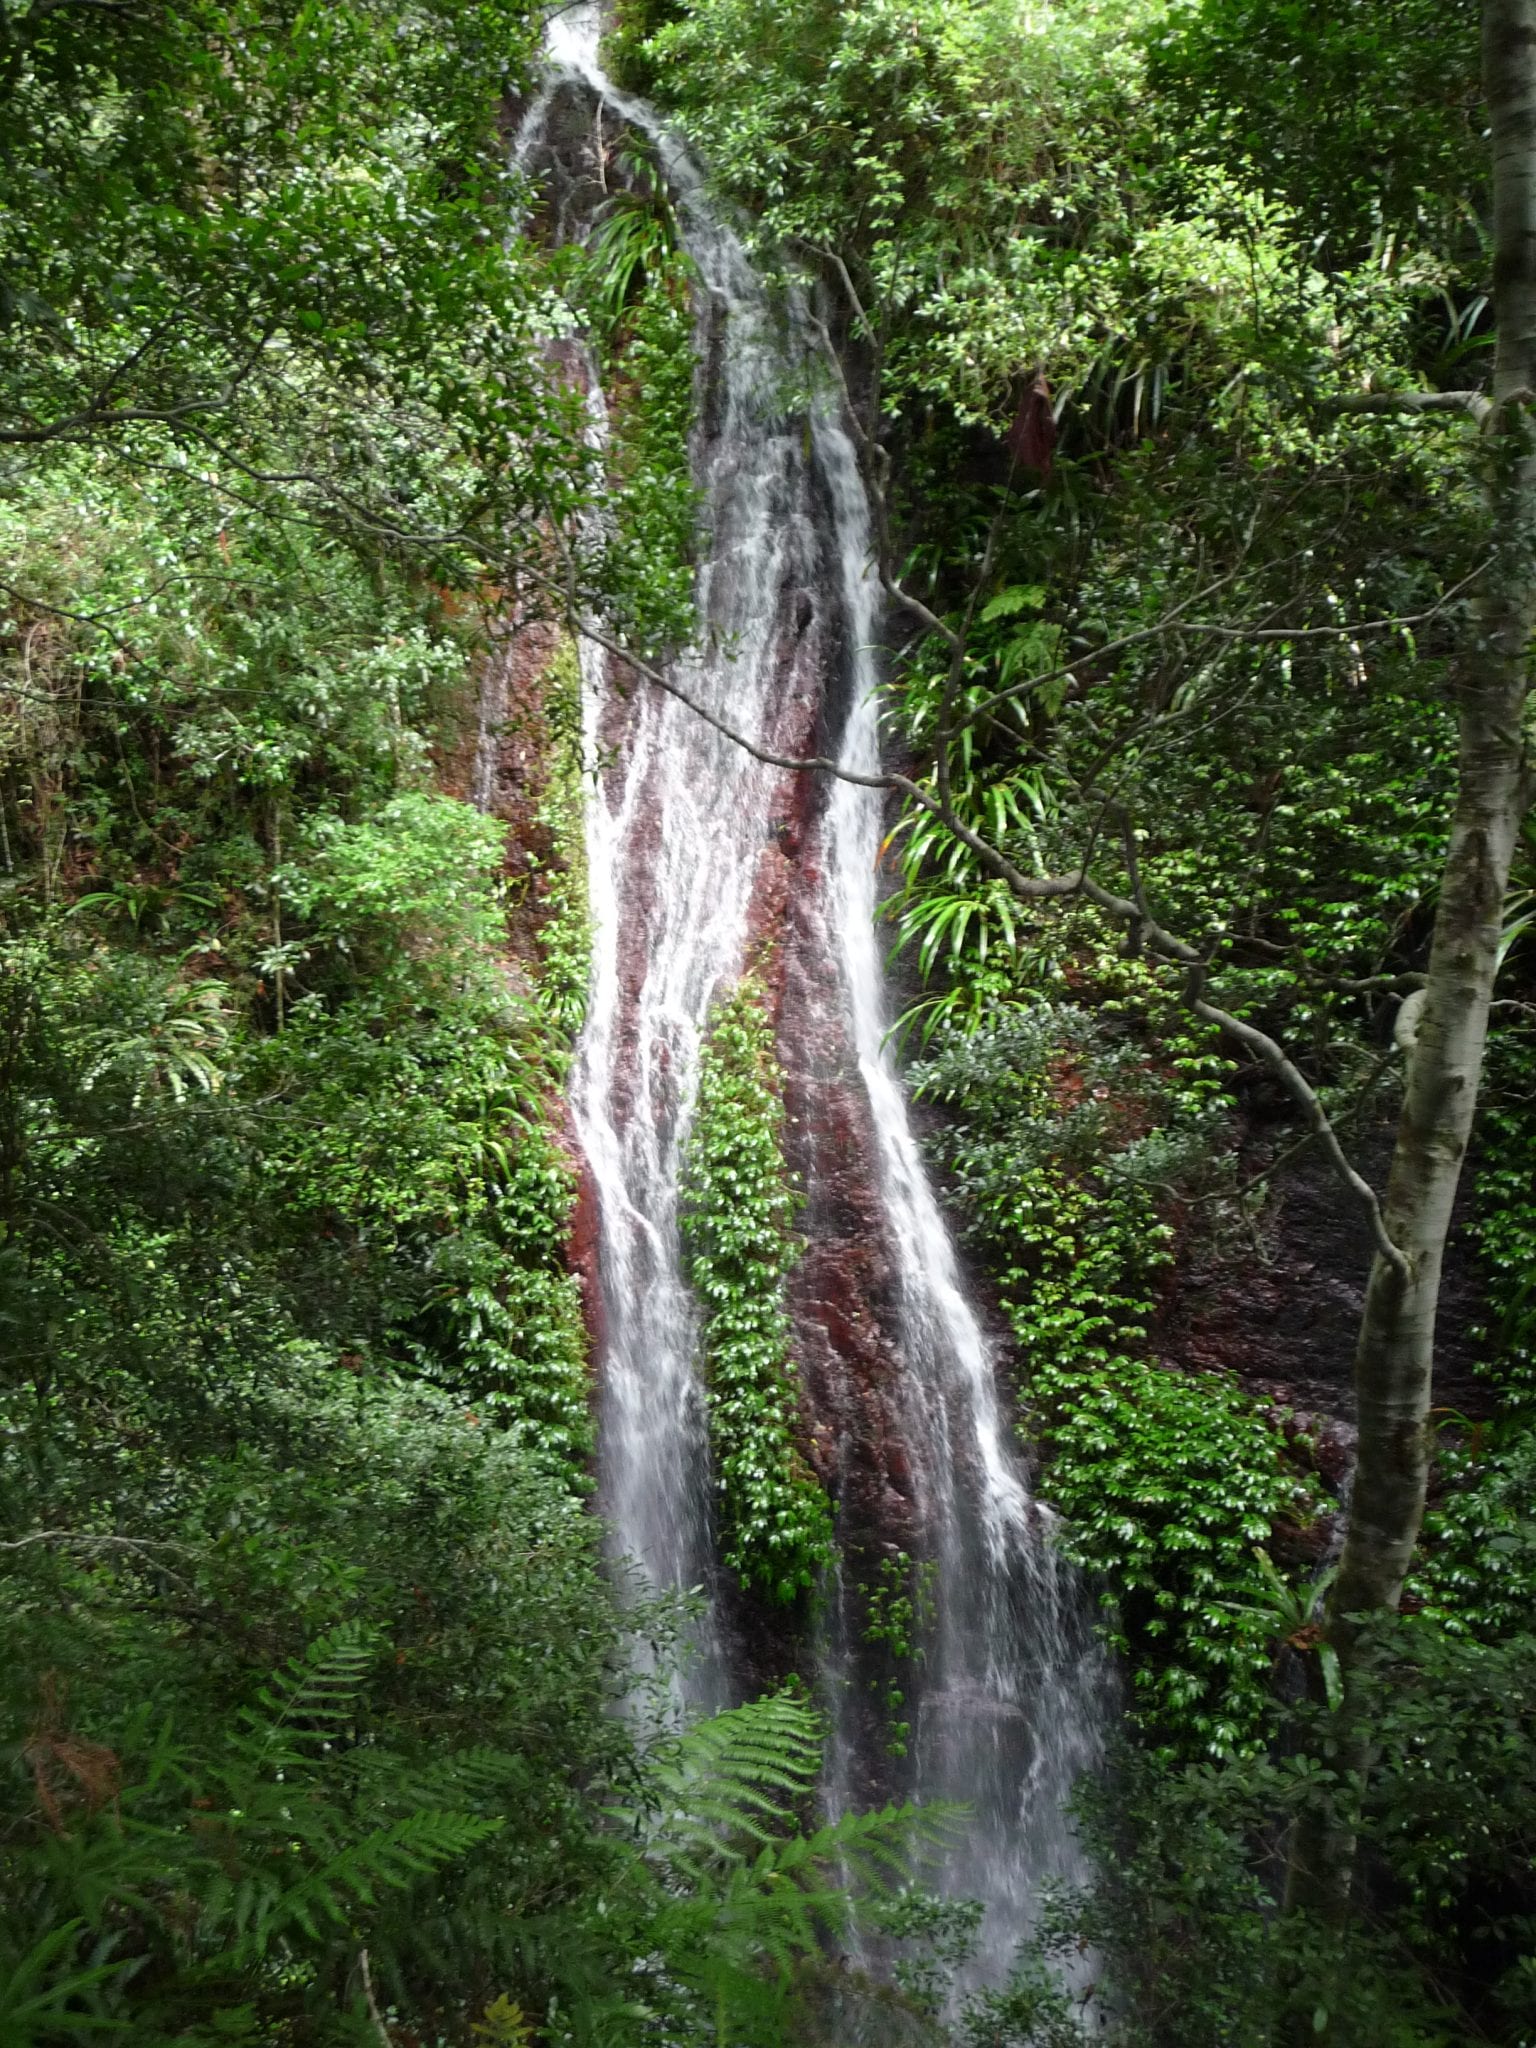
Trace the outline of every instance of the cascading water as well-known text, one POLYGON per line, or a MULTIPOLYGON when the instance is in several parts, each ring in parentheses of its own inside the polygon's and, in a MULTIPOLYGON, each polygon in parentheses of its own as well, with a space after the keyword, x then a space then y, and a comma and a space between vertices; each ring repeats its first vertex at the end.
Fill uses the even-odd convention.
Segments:
MULTIPOLYGON (((1079 1875, 1063 1802, 1077 1776, 1095 1761, 1101 1727, 1102 1672, 1082 1612, 1010 1447, 991 1351, 965 1293, 953 1246, 925 1171, 889 1046, 884 978, 875 936, 882 807, 876 791, 838 780, 829 804, 828 912, 842 966, 850 1037, 873 1116, 884 1222, 895 1248, 897 1342, 906 1370, 903 1401, 923 1523, 934 1548, 936 1624, 918 1701, 914 1790, 920 1798, 963 1800, 974 1817, 947 1871, 951 1890, 984 1901, 983 1960, 1004 1961, 1042 1878, 1079 1875)), ((828 418, 817 417, 815 443, 831 495, 854 684, 839 765, 858 775, 879 773, 877 598, 867 497, 848 435, 828 418)))
MULTIPOLYGON (((874 922, 883 807, 879 791, 835 780, 806 821, 793 918, 825 1065, 865 1140, 870 1194, 864 1232, 889 1280, 879 1314, 895 1369, 886 1413, 900 1436, 905 1506, 932 1573, 936 1620, 924 1655, 906 1791, 968 1803, 974 1815, 947 1873, 948 1888, 988 1904, 984 1945, 996 1962, 1023 1926, 1039 1878, 1074 1871, 1064 1795, 1095 1754, 1100 1667, 1011 1449, 988 1344, 966 1294, 885 1043, 888 1019, 874 922)), ((709 1460, 698 1360, 699 1318, 684 1275, 678 1227, 679 1175, 710 1000, 743 970, 764 861, 796 804, 786 781, 655 687, 618 691, 606 659, 588 649, 584 664, 588 758, 609 763, 596 778, 587 814, 595 973, 572 1089, 573 1118, 597 1194, 603 1342, 600 1491, 617 1547, 659 1588, 713 1585, 709 1460)), ((817 332, 800 307, 776 308, 684 151, 649 109, 618 92, 599 68, 597 6, 580 4, 551 19, 546 82, 521 130, 528 139, 567 85, 651 136, 672 189, 698 281, 714 391, 696 454, 704 501, 700 652, 677 664, 676 680, 733 729, 770 750, 794 755, 829 724, 844 769, 878 773, 878 584, 870 569, 870 513, 853 446, 830 402, 792 411, 787 391, 813 385, 817 332)), ((894 1772, 869 1756, 852 1700, 860 1654, 839 1598, 823 1642, 834 1731, 826 1796, 835 1809, 894 1772)), ((711 1599, 689 1697, 710 1706, 730 1696, 730 1659, 711 1599)), ((839 1371, 837 1319, 825 1298, 797 1305, 799 1334, 839 1371)))
MULTIPOLYGON (((612 746, 620 764, 599 780, 588 809, 595 977, 572 1085, 573 1121, 599 1195, 604 1330, 599 1492, 618 1547, 660 1588, 709 1586, 712 1572, 708 1453, 699 1379, 697 1312, 684 1275, 677 1219, 682 1145, 694 1093, 704 1024, 713 995, 740 971, 755 868, 777 778, 673 699, 651 689, 617 702, 606 689, 604 664, 589 662, 585 709, 591 759, 612 746)), ((770 745, 815 687, 785 657, 796 594, 813 574, 816 540, 801 433, 776 402, 780 361, 764 296, 735 238, 716 226, 676 156, 667 165, 683 200, 702 292, 726 313, 719 410, 701 465, 710 545, 697 590, 705 657, 681 666, 680 681, 770 745)), ((642 118, 597 71, 595 8, 574 8, 551 23, 550 60, 634 120, 642 118)), ((694 1700, 723 1703, 725 1681, 713 1618, 698 1631, 702 1660, 690 1686, 694 1700)))

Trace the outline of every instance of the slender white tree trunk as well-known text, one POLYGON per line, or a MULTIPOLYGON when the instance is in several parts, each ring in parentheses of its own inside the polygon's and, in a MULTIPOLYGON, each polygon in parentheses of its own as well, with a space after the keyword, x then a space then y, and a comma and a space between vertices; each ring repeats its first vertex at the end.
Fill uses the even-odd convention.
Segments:
MULTIPOLYGON (((1340 1569, 1331 1594, 1329 1631, 1348 1681, 1357 1632, 1352 1618, 1397 1608, 1419 1533, 1426 1495, 1435 1323, 1444 1250, 1474 1116, 1495 981, 1504 897, 1521 822, 1533 795, 1527 722, 1536 613, 1536 0, 1484 0, 1484 75, 1493 146, 1496 371, 1484 432, 1491 563, 1456 681, 1459 736, 1458 791, 1418 1024, 1384 1211, 1387 1233, 1405 1257, 1401 1267, 1378 1255, 1370 1277, 1355 1363, 1359 1452, 1340 1569)), ((1347 1894, 1352 1840, 1345 1819, 1297 1828, 1289 1892, 1291 1903, 1337 1907, 1347 1894)), ((1359 1767, 1345 1702, 1338 1757, 1346 1772, 1359 1767)))

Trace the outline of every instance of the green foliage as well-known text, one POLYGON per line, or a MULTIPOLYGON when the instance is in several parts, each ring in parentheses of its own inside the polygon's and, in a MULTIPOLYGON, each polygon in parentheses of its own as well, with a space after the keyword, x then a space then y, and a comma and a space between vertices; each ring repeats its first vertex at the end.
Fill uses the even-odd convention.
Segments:
POLYGON ((546 786, 536 823, 548 837, 549 851, 541 859, 535 888, 540 912, 538 943, 541 966, 536 998, 562 1039, 573 1045, 584 1017, 589 984, 592 937, 586 861, 584 767, 581 749, 581 672, 577 649, 568 641, 563 641, 543 680, 546 720, 551 730, 546 786))
POLYGON ((391 974, 404 974, 416 1001, 433 992, 424 963, 461 983, 484 971, 504 933, 491 884, 503 856, 505 828, 454 799, 427 792, 408 792, 393 798, 375 814, 352 822, 324 812, 307 823, 296 865, 274 870, 269 887, 301 924, 307 947, 302 959, 319 958, 319 983, 330 992, 351 978, 387 990, 391 974))
POLYGON ((71 1456, 67 1420, 81 1394, 60 1377, 46 1405, 24 1386, 6 1392, 8 1573, 11 1656, 0 1697, 6 1759, 0 1878, 7 1966, 30 1981, 59 1929, 70 1930, 41 1963, 47 1987, 103 1963, 110 1973, 82 2008, 108 2038, 137 2042, 216 2039, 244 2008, 250 2040, 351 2041, 360 2011, 357 1954, 366 1947, 381 1993, 424 2013, 491 1983, 513 1960, 501 1901, 565 1895, 593 1865, 584 1781, 622 1761, 626 1742, 610 1715, 617 1626, 600 1582, 596 1528, 559 1487, 536 1475, 509 1435, 473 1424, 456 1400, 337 1369, 312 1347, 259 1351, 253 1317, 244 1366, 179 1350, 146 1373, 142 1326, 124 1364, 95 1380, 97 1430, 71 1456), (26 1541, 43 1508, 41 1471, 52 1537, 26 1541))
POLYGON ((26 1908, 0 1931, 0 2009, 19 2048, 88 2036, 149 2044, 230 2040, 344 2043, 369 2039, 365 1999, 380 1991, 403 2021, 446 2023, 454 2040, 527 2043, 538 2012, 543 2039, 611 2048, 652 2038, 660 2025, 676 2042, 770 2044, 785 2040, 803 1969, 846 1924, 855 1891, 876 1897, 909 1872, 914 1851, 941 1832, 942 1820, 892 1808, 801 1834, 794 1825, 820 1774, 820 1724, 803 1700, 779 1695, 700 1724, 653 1750, 602 1814, 568 1812, 557 1865, 532 1869, 520 1806, 531 1785, 527 1749, 401 1750, 409 1724, 398 1710, 378 1726, 373 1675, 384 1647, 363 1628, 343 1625, 291 1659, 225 1722, 189 1746, 173 1722, 141 1708, 121 1712, 118 1748, 87 1742, 46 1716, 17 1760, 38 1791, 42 1841, 11 1840, 5 1875, 27 1881, 26 1908), (519 1994, 481 1998, 481 2017, 465 2028, 467 1986, 445 1984, 436 2006, 422 1989, 451 1957, 478 1986, 498 1969, 514 1974, 519 1994))
POLYGON ((1329 234, 1334 262, 1358 247, 1434 229, 1455 234, 1485 182, 1478 86, 1479 16, 1469 0, 1446 6, 1396 0, 1367 9, 1337 8, 1306 0, 1205 0, 1173 9, 1149 31, 1150 87, 1191 120, 1195 135, 1214 156, 1252 165, 1329 234))
POLYGON ((1274 1626, 1252 1609, 1266 1582, 1252 1549, 1269 1542, 1276 1524, 1306 1514, 1310 1496, 1274 1421, 1232 1382, 1214 1373, 1175 1371, 1144 1356, 1152 1285, 1170 1236, 1137 1172, 1139 1161, 1164 1156, 1181 1120, 1197 1133, 1210 1123, 1199 1096, 1169 1091, 1079 1010, 998 1011, 970 1035, 951 1034, 911 1074, 916 1090, 958 1119, 932 1141, 948 1172, 971 1240, 987 1260, 1021 1349, 1028 1434, 1043 1458, 1045 1488, 1067 1519, 1061 1541, 1102 1580, 1112 1643, 1131 1654, 1134 1712, 1158 1741, 1223 1754, 1252 1745, 1267 1722, 1274 1626))
POLYGON ((978 2048, 1063 2048, 1093 2039, 1123 2048, 1268 2048, 1280 2032, 1354 2048, 1440 2048, 1481 2039, 1523 2040, 1530 2024, 1529 1845, 1536 1814, 1530 1770, 1531 1636, 1499 1646, 1474 1644, 1417 1619, 1378 1628, 1360 1685, 1374 1761, 1362 1804, 1328 1764, 1326 1742, 1306 1740, 1316 1709, 1299 1710, 1295 1751, 1212 1764, 1176 1765, 1133 1750, 1120 1754, 1105 1781, 1083 1787, 1078 1803, 1096 1874, 1082 1891, 1059 1893, 1041 1917, 1015 1991, 976 2002, 968 2019, 978 2048), (1347 1802, 1360 1836, 1370 1913, 1339 1924, 1279 1909, 1285 1823, 1305 1809, 1347 1802), (1099 1959, 1096 1995, 1080 2006, 1063 1987, 1062 1972, 1087 1948, 1099 1959))
POLYGON ((821 1725, 805 1700, 785 1692, 698 1724, 651 1755, 632 1799, 609 1809, 617 1850, 602 1886, 578 1912, 530 1929, 535 1952, 553 1990, 547 2025, 552 2040, 617 2048, 654 2039, 763 2048, 799 2038, 804 1980, 828 1942, 846 1929, 855 1898, 878 1899, 909 1873, 915 1856, 945 1834, 946 1815, 891 1808, 796 1833, 793 1817, 813 1795, 821 1765, 821 1725))
POLYGON ((641 222, 627 259, 616 267, 612 237, 594 241, 592 255, 607 288, 620 294, 605 364, 612 384, 610 462, 615 514, 601 563, 609 607, 622 633, 643 648, 688 640, 694 628, 693 578, 700 499, 693 477, 690 444, 695 414, 695 368, 691 265, 667 246, 671 228, 655 225, 655 215, 633 208, 613 220, 641 222), (627 297, 637 268, 645 271, 645 286, 635 298, 627 297))
POLYGON ((559 520, 576 510, 590 478, 576 395, 563 393, 527 340, 549 324, 538 263, 525 244, 486 231, 487 211, 510 198, 513 185, 491 123, 496 98, 525 73, 535 26, 524 0, 446 0, 407 11, 362 0, 336 7, 197 4, 144 12, 30 3, 5 8, 0 92, 10 149, 0 176, 0 314, 7 331, 0 432, 15 447, 44 454, 78 441, 102 442, 140 472, 172 464, 217 507, 230 493, 217 465, 232 456, 257 496, 412 546, 420 536, 456 581, 524 545, 519 532, 533 506, 559 520))
POLYGON ((776 1601, 791 1601, 813 1587, 831 1552, 831 1517, 826 1495, 797 1447, 798 1400, 783 1287, 797 1255, 791 1224, 795 1200, 782 1149, 783 1112, 770 1022, 759 985, 747 976, 718 1004, 710 1020, 686 1162, 682 1225, 692 1281, 703 1305, 709 1417, 723 1522, 723 1557, 745 1582, 776 1601))
POLYGON ((1442 1424, 1437 1460, 1440 1495, 1426 1519, 1423 1554, 1411 1588, 1428 1613, 1453 1635, 1497 1642, 1528 1633, 1536 1584, 1536 1213, 1533 1209, 1530 1167, 1530 1121, 1536 1057, 1528 1029, 1520 1024, 1495 1038, 1489 1059, 1489 1100, 1482 1117, 1476 1233, 1486 1278, 1491 1325, 1481 1333, 1499 1405, 1492 1423, 1471 1428, 1454 1415, 1442 1424))
POLYGON ((906 1701, 904 1666, 908 1669, 922 1660, 921 1639, 934 1621, 937 1566, 931 1561, 915 1562, 905 1551, 881 1557, 878 1575, 866 1588, 867 1616, 861 1633, 864 1644, 883 1649, 894 1669, 871 1681, 885 1718, 887 1751, 894 1757, 906 1756, 913 1727, 901 1714, 906 1701))
MULTIPOLYGON (((700 0, 646 42, 637 59, 685 122, 726 190, 759 212, 767 244, 836 250, 850 264, 881 342, 890 396, 937 406, 1000 432, 1036 368, 1091 410, 1129 412, 1134 433, 1156 426, 1173 402, 1208 405, 1219 421, 1247 413, 1272 368, 1288 378, 1382 373, 1403 344, 1414 291, 1446 277, 1445 260, 1416 239, 1391 248, 1389 262, 1321 263, 1310 221, 1262 189, 1237 151, 1195 161, 1188 120, 1147 94, 1146 47, 1157 48, 1172 10, 1162 4, 1058 6, 1032 13, 999 3, 957 8, 938 0, 895 0, 854 8, 829 0, 700 0)), ((1396 81, 1375 76, 1358 97, 1380 106, 1396 81)))
POLYGON ((682 16, 686 10, 684 0, 616 0, 604 46, 605 61, 613 77, 631 90, 644 93, 653 90, 655 82, 645 61, 645 45, 660 28, 682 16))
MULTIPOLYGON (((551 941, 532 991, 504 969, 503 828, 423 784, 436 723, 469 686, 481 636, 400 569, 255 505, 209 514, 200 489, 178 477, 138 479, 89 454, 57 465, 0 504, 28 598, 13 601, 0 666, 7 710, 5 970, 20 1027, 5 1074, 9 1213, 34 1304, 51 1288, 68 1313, 43 1318, 35 1371, 112 1356, 106 1326, 133 1311, 135 1248, 153 1241, 171 1321, 219 1350, 229 1299, 270 1302, 270 1343, 301 1337, 388 1367, 407 1365, 474 1401, 579 1487, 591 1441, 584 1332, 563 1242, 575 1191, 555 1134, 554 1091, 585 980, 585 919, 547 893, 571 868, 551 859, 541 922, 551 941), (62 1236, 37 1218, 74 1218, 62 1236)), ((571 767, 553 837, 569 848, 577 803, 571 767)))

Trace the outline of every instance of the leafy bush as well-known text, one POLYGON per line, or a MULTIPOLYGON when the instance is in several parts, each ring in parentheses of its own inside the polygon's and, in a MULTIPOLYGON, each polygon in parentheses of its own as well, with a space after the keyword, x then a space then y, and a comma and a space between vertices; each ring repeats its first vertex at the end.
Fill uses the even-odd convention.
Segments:
POLYGON ((528 2040, 526 2014, 539 2013, 543 2038, 563 2044, 640 2044, 664 2025, 668 2040, 769 2048, 788 2037, 806 1969, 847 1923, 854 1888, 877 1895, 909 1870, 912 1851, 942 1824, 890 1808, 801 1834, 794 1823, 821 1770, 820 1724, 805 1702, 783 1695, 720 1716, 656 1747, 601 1813, 571 1801, 540 1866, 524 1802, 540 1789, 524 1748, 412 1746, 399 1709, 379 1723, 371 1684, 386 1647, 357 1625, 342 1625, 286 1662, 222 1725, 206 1725, 191 1742, 149 1702, 119 1716, 116 1748, 83 1738, 53 1691, 20 1757, 16 1779, 38 1802, 0 1858, 0 1884, 13 1908, 0 1932, 0 2017, 18 2048, 95 2038, 138 2044, 376 2041, 384 2004, 402 2024, 437 2027, 439 2039, 478 2039, 528 2040))
POLYGON ((1364 1788, 1333 1770, 1320 1708, 1297 1710, 1295 1750, 1216 1763, 1179 1764, 1127 1749, 1102 1781, 1081 1788, 1078 1813, 1093 1855, 1094 1876, 1081 1891, 1060 1893, 1043 1915, 1014 1995, 980 2001, 975 2048, 1064 2048, 1091 2040, 1122 2048, 1267 2048, 1283 2032, 1348 2048, 1433 2048, 1481 2040, 1524 2040, 1532 2021, 1530 1845, 1536 1818, 1530 1707, 1536 1642, 1528 1635, 1497 1647, 1455 1638, 1417 1617, 1377 1627, 1360 1695, 1375 1762, 1364 1788), (1347 1921, 1281 1910, 1286 1823, 1316 1806, 1344 1808, 1358 1834, 1368 1911, 1347 1921), (1061 1979, 1087 1951, 1098 1959, 1097 1995, 1074 2002, 1061 1979))
MULTIPOLYGON (((344 2039, 334 2017, 358 2005, 357 1951, 369 1950, 382 1995, 431 2000, 468 1994, 511 1959, 493 1897, 563 1895, 585 1870, 584 1782, 622 1761, 626 1739, 610 1717, 618 1624, 600 1578, 596 1525, 504 1433, 467 1416, 460 1400, 336 1365, 314 1346, 259 1346, 255 1318, 235 1339, 247 1361, 182 1348, 170 1294, 147 1272, 135 1345, 91 1384, 97 1432, 78 1444, 23 1385, 5 1396, 11 1655, 0 1697, 8 1759, 0 1880, 13 1965, 66 1928, 47 1960, 47 1981, 107 1965, 83 2011, 112 2015, 122 2040, 214 2039, 247 2004, 246 2038, 344 2039), (458 1879, 444 1865, 479 1848, 458 1879)), ((64 1414, 81 1402, 81 1387, 59 1373, 54 1394, 64 1414)))
POLYGON ((1489 1097, 1481 1120, 1476 1235, 1487 1283, 1490 1324, 1482 1333, 1485 1373, 1495 1384, 1498 1406, 1491 1422, 1469 1428, 1461 1416, 1444 1417, 1437 1454, 1439 1497, 1426 1517, 1422 1556, 1412 1582, 1412 1593, 1450 1634, 1497 1642, 1528 1633, 1536 1590, 1536 1215, 1531 1190, 1529 1119, 1536 1058, 1527 1028, 1518 1026, 1496 1037, 1490 1050, 1489 1097))

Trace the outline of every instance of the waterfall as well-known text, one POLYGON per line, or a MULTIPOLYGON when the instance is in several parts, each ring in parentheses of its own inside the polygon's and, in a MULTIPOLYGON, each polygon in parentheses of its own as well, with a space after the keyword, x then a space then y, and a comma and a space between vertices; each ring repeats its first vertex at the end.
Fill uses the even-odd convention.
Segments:
MULTIPOLYGON (((669 695, 643 683, 621 691, 605 657, 589 648, 583 662, 587 750, 598 771, 587 808, 595 966, 572 1085, 573 1122, 596 1188, 601 1282, 600 1500, 618 1548, 656 1586, 704 1589, 691 1702, 711 1707, 731 1697, 731 1654, 713 1557, 709 1455, 699 1368, 699 1316, 685 1277, 678 1223, 680 1170, 710 1002, 741 973, 761 910, 763 868, 790 818, 801 818, 794 942, 823 1072, 804 1085, 835 1092, 868 1162, 863 1248, 885 1278, 877 1320, 890 1371, 882 1412, 900 1440, 899 1504, 931 1569, 935 1615, 918 1675, 913 1743, 902 1772, 871 1756, 856 1697, 861 1659, 841 1575, 823 1627, 823 1676, 833 1726, 826 1795, 835 1811, 877 1782, 921 1798, 965 1801, 973 1815, 944 1875, 947 1889, 985 1902, 984 1961, 995 1975, 1044 1875, 1077 1875, 1063 1801, 1075 1776, 1095 1758, 1102 1673, 1081 1608, 1012 1448, 991 1352, 926 1173, 886 1037, 889 1024, 876 922, 882 792, 834 780, 806 799, 791 777, 759 763, 669 695)), ((699 650, 676 663, 677 681, 734 729, 775 752, 798 754, 819 738, 851 772, 878 771, 880 591, 871 566, 870 511, 853 446, 831 400, 814 398, 817 337, 803 307, 775 305, 685 151, 650 109, 617 91, 600 68, 598 7, 577 5, 550 20, 546 79, 521 135, 532 136, 564 86, 578 87, 654 141, 698 281, 713 393, 694 453, 703 499, 699 650)), ((831 1384, 851 1377, 826 1285, 797 1306, 797 1333, 831 1384)))

